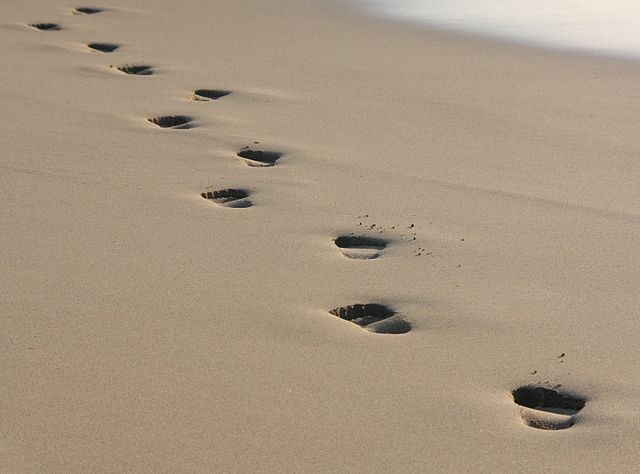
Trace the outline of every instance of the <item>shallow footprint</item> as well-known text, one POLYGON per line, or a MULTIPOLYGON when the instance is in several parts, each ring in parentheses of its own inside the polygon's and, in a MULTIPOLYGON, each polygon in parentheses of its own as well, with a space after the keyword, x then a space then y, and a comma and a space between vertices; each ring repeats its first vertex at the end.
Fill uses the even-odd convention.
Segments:
POLYGON ((183 129, 188 129, 193 127, 192 122, 193 118, 189 116, 179 115, 173 116, 162 116, 146 119, 150 122, 162 128, 183 129))
POLYGON ((29 24, 30 27, 43 31, 58 31, 62 29, 62 28, 59 24, 53 23, 32 23, 34 24, 29 24))
POLYGON ((120 45, 111 43, 90 43, 86 46, 90 48, 90 49, 106 53, 109 53, 114 51, 120 47, 120 45))
POLYGON ((346 257, 353 259, 374 259, 380 256, 380 251, 386 248, 388 241, 383 239, 361 236, 340 236, 334 240, 335 245, 336 245, 346 257))
POLYGON ((194 91, 193 96, 193 100, 199 101, 216 100, 231 94, 231 91, 215 89, 199 89, 194 91))
POLYGON ((206 191, 200 194, 203 198, 211 201, 219 205, 235 208, 246 208, 251 207, 252 203, 248 198, 250 194, 248 191, 241 189, 232 189, 227 189, 212 191, 206 191))
POLYGON ((355 304, 334 309, 330 311, 331 314, 345 320, 349 321, 362 327, 372 332, 382 334, 400 334, 409 332, 411 328, 410 324, 399 317, 395 316, 396 312, 384 305, 376 304, 355 304))
POLYGON ((575 415, 585 406, 586 402, 583 398, 570 395, 546 388, 537 386, 523 386, 512 391, 512 395, 515 403, 521 406, 520 416, 524 423, 531 427, 546 430, 559 430, 569 428, 575 424, 576 420, 575 415))
POLYGON ((93 7, 78 7, 74 9, 74 13, 77 14, 94 14, 99 13, 103 11, 104 10, 99 8, 93 7))
POLYGON ((284 153, 274 151, 254 150, 247 146, 237 153, 237 156, 245 159, 248 166, 257 167, 267 167, 274 166, 277 160, 282 157, 284 153))
MULTIPOLYGON (((153 70, 152 66, 146 65, 124 65, 116 68, 120 71, 126 74, 133 75, 153 75, 153 70)), ((114 66, 109 66, 112 67, 114 66)))

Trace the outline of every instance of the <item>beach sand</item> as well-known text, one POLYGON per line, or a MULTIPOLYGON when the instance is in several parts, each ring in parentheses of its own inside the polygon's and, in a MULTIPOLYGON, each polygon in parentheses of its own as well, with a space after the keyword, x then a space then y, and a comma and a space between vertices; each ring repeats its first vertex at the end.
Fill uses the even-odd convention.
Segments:
POLYGON ((0 262, 1 338, 0 468, 1 472, 637 472, 640 467, 639 295, 640 261, 639 63, 532 49, 369 18, 336 3, 307 0, 168 1, 109 0, 98 14, 73 14, 74 5, 42 0, 6 0, 2 6, 1 42, 0 262), (528 384, 566 392, 587 402, 565 430, 540 430, 527 425, 510 392, 528 384), (412 330, 400 334, 378 334, 329 313, 340 306, 382 304, 396 313, 391 320, 412 330), (333 239, 352 234, 382 239, 381 247, 369 251, 338 249, 333 239), (282 153, 274 166, 251 166, 236 154, 245 147, 282 153), (248 197, 223 204, 200 195, 226 189, 246 190, 248 197), (163 129, 147 120, 165 116, 188 116, 187 129, 163 129), (192 100, 196 88, 231 91, 217 100, 192 100), (111 53, 89 50, 90 41, 120 45, 111 53), (152 74, 131 75, 116 68, 150 65, 152 74), (29 23, 57 23, 60 30, 38 30, 29 23))

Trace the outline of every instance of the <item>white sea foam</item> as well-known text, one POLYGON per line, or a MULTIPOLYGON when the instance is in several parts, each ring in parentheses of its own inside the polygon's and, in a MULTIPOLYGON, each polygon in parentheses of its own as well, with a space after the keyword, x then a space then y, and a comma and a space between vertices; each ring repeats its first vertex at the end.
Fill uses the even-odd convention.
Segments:
POLYGON ((376 13, 400 19, 434 25, 448 29, 464 31, 559 48, 575 49, 605 54, 623 55, 640 57, 640 0, 438 0, 352 0, 376 13))

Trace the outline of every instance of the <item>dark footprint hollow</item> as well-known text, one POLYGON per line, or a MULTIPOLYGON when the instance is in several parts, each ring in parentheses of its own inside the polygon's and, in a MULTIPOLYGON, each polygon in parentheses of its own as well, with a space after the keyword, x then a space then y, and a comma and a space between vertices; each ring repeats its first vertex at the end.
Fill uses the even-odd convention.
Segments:
POLYGON ((410 331, 411 327, 407 322, 396 316, 396 312, 384 305, 372 303, 370 304, 355 304, 334 309, 330 311, 331 314, 345 320, 349 321, 362 327, 372 332, 383 334, 401 334, 410 331))
POLYGON ((200 194, 205 199, 209 200, 218 204, 228 206, 226 207, 245 208, 251 206, 251 202, 247 199, 250 194, 248 191, 241 189, 234 189, 231 188, 227 189, 212 191, 207 191, 200 194))
POLYGON ((111 43, 90 43, 86 45, 90 48, 90 49, 102 52, 109 53, 114 51, 119 48, 119 45, 111 43))
POLYGON ((270 166, 274 166, 279 158, 280 158, 285 154, 280 152, 272 151, 254 150, 247 147, 237 153, 238 157, 246 159, 249 166, 263 167, 270 166))
POLYGON ((28 25, 36 29, 44 31, 58 31, 62 29, 62 28, 59 24, 53 23, 33 23, 35 24, 30 24, 28 25))
POLYGON ((78 7, 74 9, 74 12, 78 14, 95 14, 99 13, 103 11, 104 10, 99 8, 93 7, 78 7))
POLYGON ((163 116, 152 118, 148 118, 148 121, 162 128, 186 129, 192 127, 192 117, 181 115, 177 115, 173 116, 163 116))
POLYGON ((125 65, 123 66, 117 67, 118 70, 124 73, 131 75, 153 75, 153 70, 152 66, 146 65, 125 65))
POLYGON ((389 241, 382 239, 363 236, 351 236, 340 236, 334 240, 336 246, 341 249, 342 252, 346 257, 356 259, 372 259, 377 258, 380 254, 379 252, 387 247, 389 241))
POLYGON ((194 99, 199 100, 208 99, 212 100, 216 100, 231 94, 231 91, 216 89, 199 89, 194 91, 194 99))
POLYGON ((586 403, 585 399, 543 387, 535 386, 523 386, 512 391, 512 395, 515 403, 526 409, 530 409, 521 412, 521 416, 524 422, 529 426, 540 429, 555 430, 570 428, 575 422, 574 416, 583 409, 586 403))

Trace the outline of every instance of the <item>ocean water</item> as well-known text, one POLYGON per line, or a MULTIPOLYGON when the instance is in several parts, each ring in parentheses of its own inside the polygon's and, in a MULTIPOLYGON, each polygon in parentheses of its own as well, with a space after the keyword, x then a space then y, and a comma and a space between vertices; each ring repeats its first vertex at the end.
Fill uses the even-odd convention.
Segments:
POLYGON ((463 31, 542 46, 583 51, 598 54, 640 57, 640 0, 350 0, 376 14, 457 31, 463 31))

